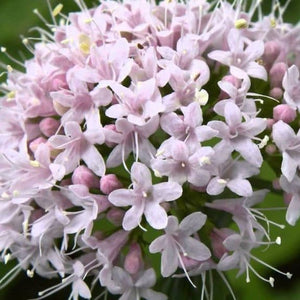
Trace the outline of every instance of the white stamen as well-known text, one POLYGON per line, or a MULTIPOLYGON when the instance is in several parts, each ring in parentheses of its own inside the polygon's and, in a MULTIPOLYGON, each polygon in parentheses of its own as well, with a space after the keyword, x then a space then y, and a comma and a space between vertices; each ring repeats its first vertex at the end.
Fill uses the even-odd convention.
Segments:
POLYGON ((268 137, 270 136, 265 135, 263 139, 261 141, 259 145, 258 143, 258 147, 261 149, 264 148, 267 144, 270 138, 268 137))
POLYGON ((181 164, 182 169, 183 168, 187 165, 183 162, 181 164))
POLYGON ((273 287, 274 287, 274 283, 275 279, 272 277, 270 277, 269 280, 270 285, 273 287))
POLYGON ((144 198, 147 198, 148 196, 148 194, 144 191, 143 190, 142 194, 144 198))

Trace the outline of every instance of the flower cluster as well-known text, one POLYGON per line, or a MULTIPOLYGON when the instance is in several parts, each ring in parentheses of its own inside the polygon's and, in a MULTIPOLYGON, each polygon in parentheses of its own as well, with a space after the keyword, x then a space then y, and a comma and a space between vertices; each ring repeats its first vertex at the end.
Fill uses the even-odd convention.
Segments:
MULTIPOLYGON (((224 0, 212 4, 204 0, 190 0, 185 3, 172 0, 159 2, 126 0, 122 2, 104 1, 97 7, 89 10, 81 0, 75 0, 81 11, 64 16, 61 3, 51 11, 53 21, 48 30, 38 28, 40 41, 33 43, 29 37, 23 42, 34 57, 24 63, 22 71, 7 66, 7 81, 0 86, 3 93, 0 105, 0 248, 2 261, 17 260, 18 264, 0 280, 1 286, 6 286, 23 268, 31 278, 36 273, 43 277, 61 277, 61 283, 39 293, 40 300, 69 285, 73 286, 70 298, 92 298, 92 288, 85 282, 88 277, 93 278, 93 286, 100 285, 106 293, 119 294, 121 300, 141 299, 158 300, 168 299, 166 295, 153 289, 158 273, 162 277, 185 276, 194 287, 193 276, 200 275, 203 279, 202 298, 206 292, 205 273, 215 269, 228 284, 222 272, 236 268, 250 282, 250 272, 272 285, 275 279, 262 277, 251 265, 252 260, 268 265, 250 252, 261 245, 280 244, 280 238, 271 239, 268 225, 283 226, 267 219, 259 208, 270 190, 287 195, 287 223, 294 225, 300 215, 300 189, 298 169, 300 165, 300 133, 293 130, 298 127, 300 106, 300 28, 282 22, 283 7, 276 0, 269 15, 261 16, 260 1, 254 1, 246 12, 242 0, 231 4, 224 0), (260 175, 263 164, 273 169, 277 176, 276 189, 260 175), (160 271, 151 264, 152 253, 159 253, 161 258, 160 271)), ((290 278, 290 274, 268 267, 290 278)), ((2 46, 2 53, 10 56, 2 46)))

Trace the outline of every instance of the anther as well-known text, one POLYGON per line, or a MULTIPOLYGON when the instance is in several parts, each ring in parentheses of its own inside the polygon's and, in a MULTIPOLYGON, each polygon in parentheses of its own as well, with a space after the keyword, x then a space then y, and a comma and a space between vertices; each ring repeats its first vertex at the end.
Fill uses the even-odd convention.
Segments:
POLYGON ((275 242, 277 245, 281 245, 281 237, 278 236, 275 241, 275 242))
POLYGON ((240 29, 248 28, 247 27, 248 25, 247 20, 246 20, 243 18, 236 20, 234 24, 235 26, 235 28, 240 29))
POLYGON ((211 164, 211 161, 209 157, 205 156, 201 157, 199 160, 200 166, 209 165, 211 164))
POLYGON ((7 65, 7 70, 10 74, 13 70, 13 67, 12 69, 11 65, 7 65))
POLYGON ((225 184, 228 182, 224 179, 221 179, 221 178, 216 181, 220 184, 225 184))
POLYGON ((9 253, 5 255, 4 258, 4 264, 7 264, 8 262, 11 258, 11 254, 9 253))
POLYGON ((40 163, 36 160, 30 160, 30 164, 32 167, 36 167, 34 168, 40 167, 40 163))
POLYGON ((59 3, 53 10, 52 12, 52 16, 55 17, 58 15, 59 15, 63 8, 63 4, 59 3))
POLYGON ((29 278, 33 278, 34 274, 34 270, 29 270, 29 268, 26 272, 26 273, 29 278))

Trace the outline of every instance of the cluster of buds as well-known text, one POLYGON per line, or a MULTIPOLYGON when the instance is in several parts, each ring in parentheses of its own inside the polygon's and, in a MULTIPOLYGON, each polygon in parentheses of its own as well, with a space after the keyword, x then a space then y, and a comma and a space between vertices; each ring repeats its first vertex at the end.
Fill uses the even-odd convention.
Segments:
MULTIPOLYGON (((53 23, 46 29, 39 28, 40 40, 26 38, 23 43, 34 56, 23 64, 20 70, 7 66, 7 81, 1 85, 0 122, 0 248, 2 261, 17 260, 17 265, 0 280, 0 285, 5 287, 23 268, 28 276, 61 277, 61 283, 39 293, 39 299, 43 299, 68 285, 72 286, 70 299, 92 299, 92 286, 99 285, 103 292, 97 299, 109 293, 119 295, 122 300, 142 299, 157 300, 168 299, 165 294, 154 290, 157 277, 185 277, 194 287, 193 276, 202 276, 201 300, 207 292, 205 272, 217 271, 228 286, 224 272, 235 269, 250 282, 250 273, 273 285, 275 279, 262 277, 251 265, 252 261, 261 263, 289 278, 291 274, 282 272, 267 264, 251 253, 255 247, 281 243, 281 238, 270 236, 269 225, 285 227, 268 219, 259 208, 270 192, 285 194, 288 199, 286 221, 293 226, 300 215, 300 179, 298 173, 300 162, 300 133, 293 130, 299 127, 300 95, 300 28, 283 22, 282 15, 285 9, 275 0, 269 15, 260 15, 260 1, 253 1, 249 9, 245 10, 247 1, 235 1, 231 4, 225 0, 212 4, 205 0, 163 1, 158 4, 144 0, 105 1, 91 10, 80 0, 75 0, 81 11, 64 15, 61 3, 51 11, 53 23), (276 173, 276 189, 262 175, 263 164, 276 173), (161 255, 160 270, 150 263, 153 252, 161 255), (87 277, 94 281, 91 288, 87 283, 87 277)), ((3 54, 11 57, 2 46, 3 54)))

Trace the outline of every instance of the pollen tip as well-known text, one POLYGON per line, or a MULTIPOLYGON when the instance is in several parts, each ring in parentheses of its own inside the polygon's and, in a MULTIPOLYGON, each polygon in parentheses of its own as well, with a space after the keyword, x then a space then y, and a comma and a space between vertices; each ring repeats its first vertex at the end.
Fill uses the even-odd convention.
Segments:
POLYGON ((12 69, 11 65, 7 65, 7 70, 9 73, 13 72, 13 67, 12 69))
POLYGON ((14 190, 13 193, 14 198, 15 197, 19 196, 19 194, 20 194, 18 190, 14 190))
POLYGON ((60 14, 60 13, 63 8, 63 4, 59 3, 53 10, 52 12, 52 16, 55 17, 60 14))
POLYGON ((7 264, 8 262, 11 258, 11 254, 9 253, 5 255, 4 258, 4 264, 7 264))
POLYGON ((34 271, 33 270, 29 270, 29 268, 26 272, 26 273, 29 278, 33 278, 34 276, 34 271))
POLYGON ((270 285, 273 287, 274 287, 274 285, 275 279, 272 277, 270 277, 269 280, 270 285))
POLYGON ((248 25, 247 20, 246 20, 243 18, 236 20, 234 24, 235 26, 235 28, 240 29, 248 28, 247 27, 248 25))
POLYGON ((5 47, 1 47, 0 49, 2 53, 6 52, 7 49, 5 47))
POLYGON ((275 242, 277 245, 281 245, 281 237, 278 236, 275 241, 275 242))
POLYGON ((286 275, 288 279, 291 279, 293 275, 294 274, 292 274, 289 272, 287 272, 286 275))

